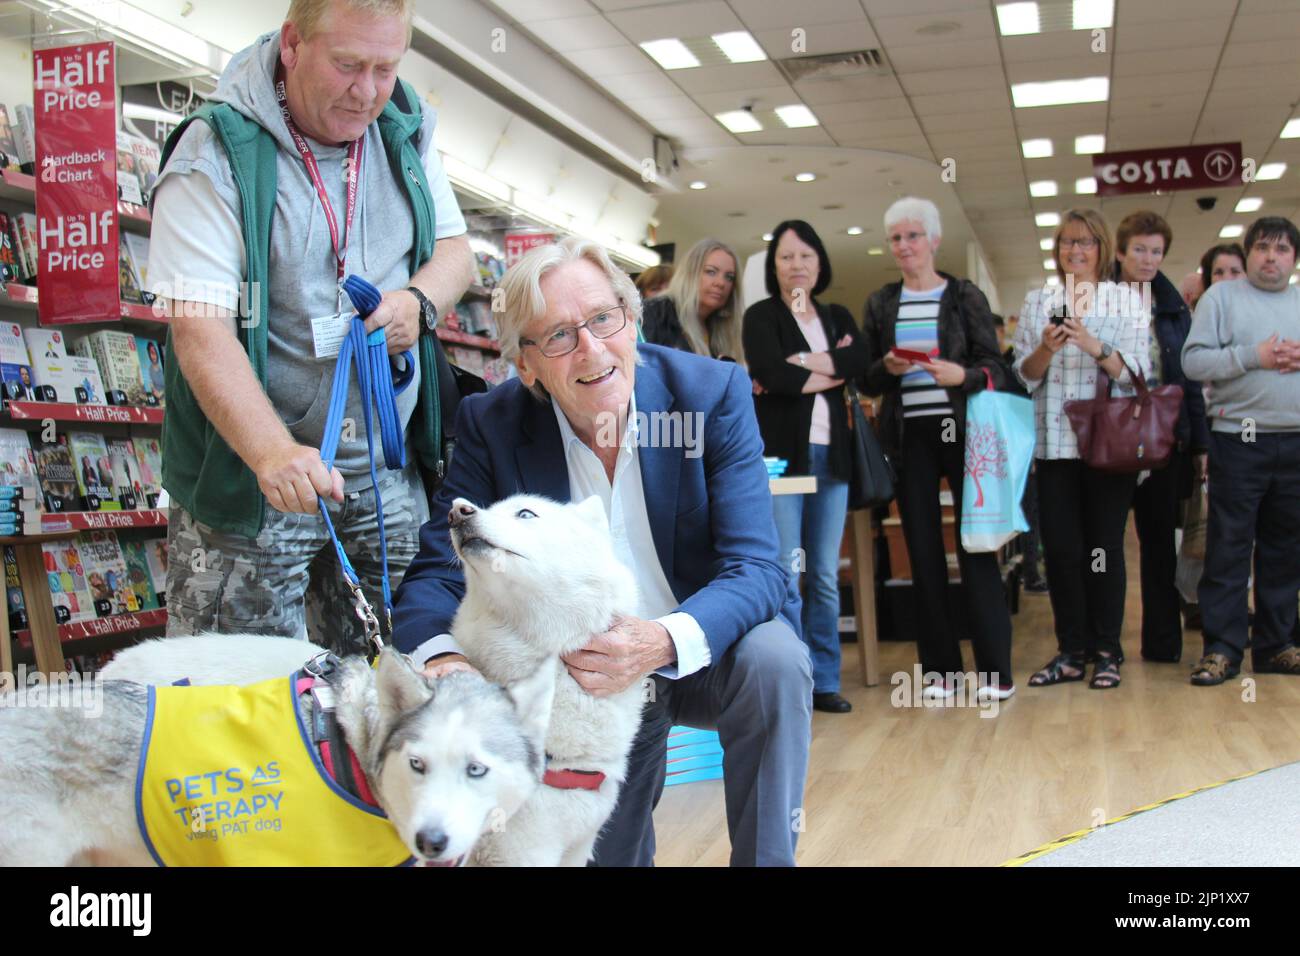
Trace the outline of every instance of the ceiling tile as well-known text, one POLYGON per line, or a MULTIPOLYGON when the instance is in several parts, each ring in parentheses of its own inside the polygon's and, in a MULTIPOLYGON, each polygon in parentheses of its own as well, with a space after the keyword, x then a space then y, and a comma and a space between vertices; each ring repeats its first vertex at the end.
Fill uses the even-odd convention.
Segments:
POLYGON ((1164 95, 1112 97, 1109 113, 1112 122, 1117 118, 1137 116, 1148 116, 1154 120, 1159 119, 1163 114, 1182 113, 1198 113, 1204 102, 1204 96, 1199 94, 1178 94, 1174 95, 1164 95))
POLYGON ((919 14, 891 17, 873 17, 872 22, 878 36, 891 52, 904 46, 929 45, 936 42, 990 42, 995 40, 995 16, 989 8, 965 12, 934 14, 919 14), (932 32, 934 28, 940 28, 943 32, 932 32))
POLYGON ((793 57, 812 56, 877 48, 880 42, 862 17, 855 20, 837 23, 815 24, 801 22, 797 25, 804 30, 802 48, 798 53, 792 47, 795 39, 792 35, 793 27, 786 29, 762 30, 754 32, 755 39, 773 59, 784 59, 793 57))
MULTIPOLYGON (((757 110, 770 110, 780 106, 796 104, 800 102, 799 98, 787 84, 783 83, 768 87, 746 88, 742 100, 746 103, 752 103, 757 110)), ((693 98, 706 113, 714 114, 739 108, 737 94, 732 92, 696 93, 693 98)))
POLYGON ((1267 42, 1245 43, 1229 42, 1220 63, 1221 68, 1242 67, 1258 67, 1265 64, 1295 64, 1297 55, 1295 42, 1287 40, 1276 40, 1267 42))
POLYGON ((680 138, 683 142, 693 146, 734 146, 737 141, 735 137, 711 118, 696 117, 661 120, 655 124, 660 131, 670 136, 680 138))
POLYGON ((598 11, 586 0, 493 0, 494 5, 514 19, 520 22, 567 17, 574 17, 593 14, 598 11))
POLYGON ((873 137, 883 139, 893 139, 903 137, 916 137, 924 134, 914 118, 887 120, 874 120, 862 122, 848 122, 842 121, 826 124, 827 131, 838 141, 844 143, 866 137, 873 137))
POLYGON ((751 31, 784 30, 788 33, 790 29, 799 26, 806 27, 817 24, 848 22, 863 19, 862 7, 857 0, 800 0, 796 5, 772 0, 731 0, 730 5, 751 31))
POLYGON ((660 69, 652 60, 636 47, 624 43, 618 46, 570 51, 564 57, 578 69, 590 76, 598 78, 613 75, 631 75, 647 73, 661 73, 660 69))
POLYGON ((699 2, 639 7, 635 9, 607 13, 608 20, 635 43, 670 37, 703 37, 717 33, 741 30, 743 26, 725 1, 717 0, 704 0, 699 2))
MULTIPOLYGON (((1150 22, 1169 24, 1172 19, 1169 7, 1161 3, 1142 3, 1122 2, 1117 5, 1117 28, 1121 31, 1132 25, 1150 22)), ((1226 11, 1231 14, 1231 8, 1222 0, 1177 0, 1179 16, 1196 19, 1213 17, 1226 11)))
POLYGON ((949 93, 954 90, 972 91, 977 90, 1006 90, 1007 82, 1003 69, 998 65, 963 69, 909 72, 899 75, 900 84, 909 96, 949 93))
MULTIPOLYGON (((1117 51, 1113 58, 1113 77, 1132 75, 1147 76, 1184 72, 1194 65, 1200 67, 1213 67, 1217 61, 1222 47, 1222 42, 1208 46, 1206 42, 1211 37, 1199 37, 1194 40, 1199 45, 1181 49, 1142 53, 1117 51)), ((1222 41, 1222 33, 1214 35, 1222 41)))
POLYGON ((794 129, 773 129, 751 134, 737 134, 739 139, 745 144, 755 146, 775 146, 799 145, 834 146, 835 142, 825 129, 817 127, 794 129))
POLYGON ((754 88, 775 86, 784 82, 784 78, 773 64, 766 62, 734 64, 671 71, 672 78, 683 89, 692 94, 733 91, 743 91, 754 88))
POLYGON ((998 90, 980 90, 969 92, 955 90, 945 94, 930 94, 910 97, 913 108, 923 118, 933 115, 942 115, 975 111, 1011 110, 1010 96, 1006 89, 998 90))
POLYGON ((1285 37, 1300 40, 1300 10, 1294 7, 1289 12, 1239 15, 1232 21, 1231 43, 1272 41, 1285 37))
POLYGON ((667 119, 700 118, 704 115, 699 106, 691 99, 684 95, 641 99, 625 100, 624 105, 633 113, 642 119, 652 123, 658 120, 667 119))
POLYGON ((1190 42, 1204 43, 1206 38, 1220 38, 1226 36, 1231 17, 1227 16, 1193 20, 1178 16, 1147 22, 1126 25, 1116 31, 1115 52, 1132 53, 1136 52, 1145 53, 1164 50, 1185 50, 1190 42))
POLYGON ((1005 60, 1008 64, 1058 60, 1081 57, 1098 57, 1102 55, 1093 51, 1091 35, 1089 31, 1069 31, 1065 32, 1003 37, 1000 41, 1005 60))
POLYGON ((1193 73, 1156 74, 1145 76, 1127 76, 1115 78, 1111 86, 1111 98, 1162 97, 1167 94, 1194 93, 1202 97, 1208 91, 1213 74, 1210 69, 1193 73))
POLYGON ((653 73, 605 76, 596 81, 617 99, 638 99, 664 97, 680 95, 683 91, 662 73, 653 73))
POLYGON ((825 123, 836 122, 859 122, 901 119, 915 119, 906 99, 897 98, 862 101, 850 101, 812 105, 815 114, 825 123))
POLYGON ((1030 61, 1007 65, 1007 76, 1008 84, 1014 84, 1030 82, 1045 82, 1094 76, 1109 76, 1109 57, 1089 56, 1077 56, 1052 60, 1030 61))
POLYGON ((593 15, 581 17, 532 21, 527 24, 528 30, 557 52, 567 52, 617 46, 625 42, 624 37, 603 16, 593 15))
MULTIPOLYGON (((794 85, 803 100, 810 105, 817 104, 853 102, 864 100, 879 102, 901 98, 903 94, 897 80, 892 76, 877 76, 869 75, 825 80, 819 79, 803 80, 794 85)), ((907 113, 912 113, 909 105, 907 113)))
POLYGON ((932 69, 937 62, 949 68, 972 67, 1000 64, 1001 58, 997 43, 990 39, 973 42, 939 43, 901 47, 896 49, 886 48, 887 57, 895 70, 900 73, 932 69))
POLYGON ((993 128, 1001 128, 1006 130, 1009 138, 1014 140, 1014 131, 1010 110, 984 111, 970 111, 963 113, 953 113, 923 117, 923 125, 928 133, 953 133, 970 130, 977 130, 993 128))

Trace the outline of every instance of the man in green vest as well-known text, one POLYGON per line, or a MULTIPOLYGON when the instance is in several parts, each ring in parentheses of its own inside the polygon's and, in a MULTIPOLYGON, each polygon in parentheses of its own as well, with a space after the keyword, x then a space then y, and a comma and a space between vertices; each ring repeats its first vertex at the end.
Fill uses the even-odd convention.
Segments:
POLYGON ((411 37, 411 0, 293 0, 283 26, 232 58, 210 103, 169 139, 154 196, 149 284, 172 316, 166 356, 167 409, 163 433, 163 485, 169 491, 168 633, 253 631, 311 638, 343 650, 362 635, 316 503, 325 498, 340 539, 377 608, 381 573, 376 507, 359 392, 353 377, 334 468, 325 468, 320 450, 340 339, 352 310, 340 287, 344 274, 359 274, 384 292, 366 329, 384 328, 390 357, 409 349, 422 355, 413 384, 396 400, 409 463, 399 472, 379 471, 393 587, 418 548, 418 531, 429 510, 417 464, 436 469, 442 453, 428 403, 434 320, 460 299, 474 267, 463 222, 433 142, 435 116, 396 74, 411 37))

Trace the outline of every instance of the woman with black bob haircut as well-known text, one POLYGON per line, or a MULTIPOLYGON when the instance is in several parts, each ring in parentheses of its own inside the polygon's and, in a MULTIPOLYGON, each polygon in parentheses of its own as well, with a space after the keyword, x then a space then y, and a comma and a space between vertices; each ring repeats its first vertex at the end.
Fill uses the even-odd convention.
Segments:
POLYGON ((843 378, 808 367, 809 356, 856 342, 858 332, 850 313, 843 306, 822 304, 815 298, 831 284, 832 272, 828 255, 815 230, 803 220, 787 220, 773 230, 765 265, 765 282, 769 297, 748 307, 743 317, 744 356, 756 385, 755 410, 767 455, 787 459, 790 473, 816 476, 818 490, 812 495, 776 495, 773 506, 780 547, 793 575, 806 571, 801 636, 810 649, 814 681, 813 707, 829 713, 848 713, 852 705, 840 695, 840 672, 838 567, 840 544, 847 512, 850 451, 843 378))

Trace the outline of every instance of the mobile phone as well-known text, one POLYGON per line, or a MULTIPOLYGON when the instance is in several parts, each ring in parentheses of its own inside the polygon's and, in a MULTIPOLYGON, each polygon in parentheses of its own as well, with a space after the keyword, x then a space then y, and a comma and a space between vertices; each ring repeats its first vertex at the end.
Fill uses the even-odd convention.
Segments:
POLYGON ((922 363, 927 363, 931 361, 931 357, 927 354, 916 350, 894 347, 889 351, 896 357, 906 361, 922 363))
POLYGON ((1049 317, 1051 324, 1058 326, 1062 325, 1066 317, 1066 310, 1064 305, 1058 305, 1052 312, 1049 317))

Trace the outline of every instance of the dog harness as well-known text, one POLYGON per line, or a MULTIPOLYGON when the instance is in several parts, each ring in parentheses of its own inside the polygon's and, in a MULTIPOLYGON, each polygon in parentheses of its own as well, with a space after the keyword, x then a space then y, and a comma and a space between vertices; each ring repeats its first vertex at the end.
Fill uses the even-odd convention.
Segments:
POLYGON ((365 778, 351 753, 338 754, 339 737, 318 756, 298 710, 297 696, 311 686, 309 676, 297 674, 242 687, 150 687, 146 725, 136 783, 137 822, 147 847, 159 866, 393 866, 411 863, 411 854, 382 810, 351 795, 333 779, 322 761, 322 754, 337 772, 345 765, 357 779, 358 791, 367 796, 365 778))

